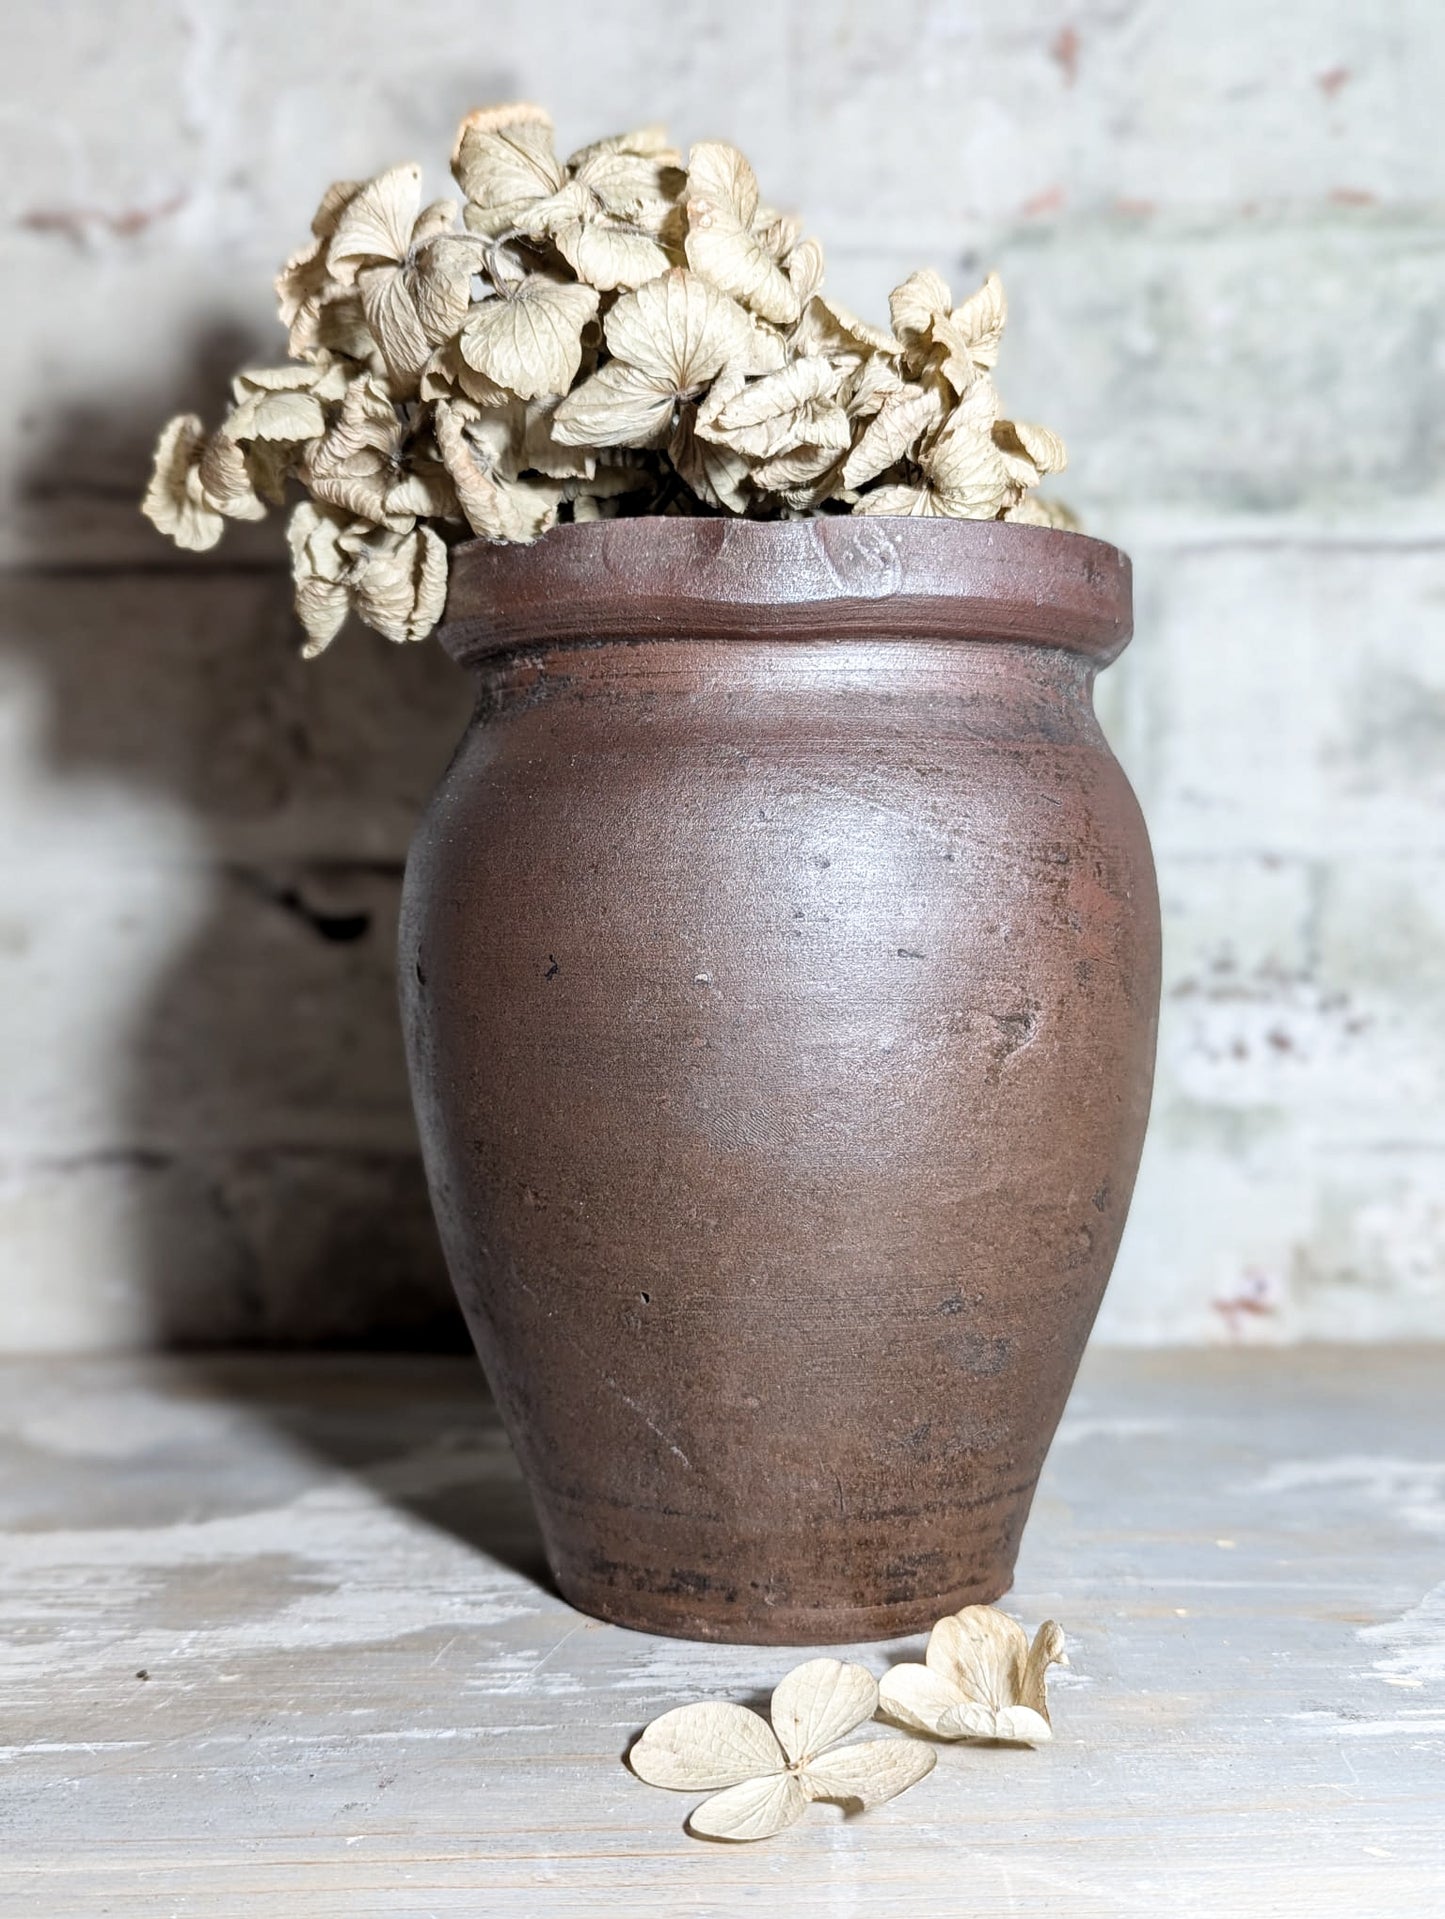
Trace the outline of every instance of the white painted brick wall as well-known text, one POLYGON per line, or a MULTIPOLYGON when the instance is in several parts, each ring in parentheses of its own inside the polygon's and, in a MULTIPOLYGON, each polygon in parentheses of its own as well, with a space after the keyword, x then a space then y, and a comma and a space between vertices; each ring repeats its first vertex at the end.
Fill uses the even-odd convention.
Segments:
POLYGON ((547 100, 569 142, 662 114, 681 138, 732 137, 753 155, 769 197, 800 208, 829 246, 835 290, 880 317, 888 285, 914 265, 937 264, 961 287, 990 264, 1005 272, 1015 316, 1000 383, 1015 411, 1059 425, 1073 445, 1069 497, 1136 558, 1140 637, 1100 688, 1100 708, 1152 821, 1167 921, 1159 1095, 1137 1205, 1099 1335, 1117 1341, 1441 1336, 1445 1331, 1445 152, 1438 130, 1445 19, 1437 0, 1086 0, 984 9, 968 0, 608 0, 352 0, 68 0, 19 10, 0 79, 0 701, 0 1347, 88 1348, 157 1339, 447 1338, 456 1326, 428 1227, 392 1012, 391 921, 410 822, 463 724, 467 690, 434 648, 402 654, 360 633, 312 668, 295 661, 275 525, 234 529, 218 555, 176 556, 134 513, 156 424, 182 404, 213 412, 234 362, 276 348, 267 285, 327 180, 416 156, 441 192, 452 125, 470 104, 522 94, 547 100))

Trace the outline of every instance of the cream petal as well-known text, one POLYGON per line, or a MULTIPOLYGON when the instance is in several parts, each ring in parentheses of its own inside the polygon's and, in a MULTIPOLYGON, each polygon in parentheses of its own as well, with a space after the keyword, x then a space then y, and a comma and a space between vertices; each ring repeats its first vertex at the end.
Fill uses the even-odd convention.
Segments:
POLYGON ((815 237, 801 240, 788 255, 785 270, 798 300, 803 304, 816 293, 823 283, 825 271, 825 258, 821 243, 815 237))
POLYGON ((600 498, 614 498, 655 487, 659 478, 654 466, 643 458, 635 464, 600 464, 592 477, 564 483, 564 491, 568 497, 577 498, 585 494, 600 498))
POLYGON ((643 232, 591 218, 559 225, 552 236, 559 252, 581 281, 600 290, 633 289, 667 272, 672 264, 665 250, 643 232))
POLYGON ((891 294, 889 300, 890 313, 894 334, 906 344, 929 338, 936 317, 947 313, 951 305, 951 292, 940 275, 932 269, 924 269, 910 275, 891 294))
POLYGON ((459 352, 469 366, 524 400, 567 392, 580 366, 582 330, 597 312, 598 295, 595 289, 535 277, 524 281, 513 295, 491 299, 471 309, 470 316, 459 337, 459 352))
POLYGON ((927 1666, 956 1688, 963 1698, 994 1712, 1017 1701, 1028 1647, 1027 1637, 1016 1621, 988 1605, 974 1605, 939 1620, 932 1630, 925 1655, 927 1666))
POLYGON ((679 167, 682 155, 672 146, 665 124, 654 122, 618 135, 610 136, 588 144, 570 155, 566 164, 571 171, 578 172, 599 157, 615 154, 623 154, 650 158, 662 164, 679 167))
MULTIPOLYGON (((921 460, 936 493, 939 512, 954 518, 993 518, 1017 497, 1017 488, 991 438, 972 431, 966 424, 953 420, 921 460)), ((1022 1641, 1022 1629, 1009 1620, 1022 1641)), ((993 1611, 989 1607, 969 1611, 993 1611)))
POLYGON ((553 437, 563 444, 639 448, 654 446, 671 431, 677 400, 670 386, 661 390, 652 377, 621 361, 610 361, 563 399, 553 417, 553 437))
POLYGON ((945 430, 951 432, 965 428, 976 434, 992 436, 1000 414, 1000 398, 992 380, 985 372, 974 377, 949 414, 945 430))
POLYGON ((344 624, 351 609, 350 594, 344 586, 312 578, 303 578, 296 582, 293 598, 294 609, 308 638, 301 649, 303 659, 315 658, 326 649, 344 624))
POLYGON ((326 419, 321 405, 314 393, 292 390, 270 391, 260 390, 247 395, 232 412, 225 429, 234 440, 245 441, 252 439, 299 443, 317 438, 325 431, 326 419))
POLYGON ((1060 502, 1029 495, 1005 510, 1003 518, 1011 522, 1029 524, 1069 531, 1078 531, 1078 517, 1067 507, 1060 502))
POLYGON ((407 257, 420 200, 421 167, 411 164, 389 170, 367 183, 342 209, 326 253, 331 274, 344 284, 353 278, 360 264, 379 261, 398 264, 407 257))
POLYGON ((423 325, 404 275, 392 267, 364 270, 358 277, 366 319, 399 397, 414 394, 420 374, 428 362, 434 346, 423 325))
POLYGON ((905 457, 915 457, 919 440, 943 421, 945 410, 944 396, 936 386, 907 385, 885 397, 842 468, 845 485, 862 486, 905 457))
POLYGON ((815 294, 807 303, 793 334, 794 345, 802 352, 833 354, 877 353, 895 360, 902 350, 902 343, 890 333, 861 319, 840 303, 828 297, 815 294))
POLYGON ((416 642, 428 635, 440 618, 445 605, 447 574, 447 549, 441 538, 430 527, 420 526, 388 545, 374 547, 358 558, 352 585, 353 602, 362 620, 396 643, 416 642))
POLYGON ((518 216, 516 223, 518 232, 530 238, 551 238, 559 228, 595 216, 597 209, 593 196, 577 181, 567 181, 555 192, 533 202, 518 216))
MULTIPOLYGON (((754 482, 766 491, 787 492, 821 480, 837 466, 840 449, 838 445, 805 442, 759 462, 753 469, 754 482)), ((847 437, 845 430, 841 444, 846 447, 847 437)))
POLYGON ((451 170, 467 197, 466 223, 473 232, 502 234, 534 202, 558 191, 565 177, 553 149, 553 123, 544 109, 527 103, 475 110, 462 121, 453 153, 451 170))
POLYGON ((523 410, 519 460, 519 468, 533 470, 555 479, 590 479, 596 471, 596 449, 564 443, 555 437, 553 430, 557 404, 549 399, 528 403, 523 410))
POLYGON ((780 1771, 769 1776, 749 1779, 715 1795, 693 1811, 686 1823, 689 1831, 698 1836, 737 1842, 757 1841, 773 1837, 800 1820, 809 1802, 806 1791, 795 1775, 780 1771))
POLYGON ((821 356, 796 359, 778 371, 747 383, 712 412, 711 421, 722 433, 753 427, 793 414, 808 401, 835 394, 841 382, 841 371, 821 356))
POLYGON ((1034 1637, 1025 1662, 1018 1696, 1021 1705, 1039 1714, 1047 1723, 1046 1683, 1047 1669, 1052 1664, 1069 1665, 1064 1635, 1056 1621, 1043 1621, 1034 1637))
POLYGON ((288 521, 287 538, 291 553, 296 613, 307 635, 302 657, 313 658, 328 646, 345 621, 350 608, 350 594, 343 580, 351 562, 337 544, 347 521, 335 513, 306 501, 297 504, 288 521))
POLYGON ((331 183, 326 189, 311 222, 311 233, 319 240, 326 240, 332 237, 345 210, 369 182, 362 180, 342 180, 331 183))
POLYGON ((758 202, 756 178, 740 151, 723 143, 702 141, 691 149, 688 167, 686 256, 691 267, 764 318, 783 324, 798 320, 802 304, 798 293, 762 239, 751 229, 758 202))
POLYGON ((1067 451, 1061 438, 1046 428, 1025 422, 1012 422, 1012 432, 1040 474, 1045 475, 1061 472, 1067 467, 1067 451))
POLYGON ((212 436, 203 449, 196 469, 205 499, 227 518, 255 521, 266 517, 266 504, 260 496, 245 452, 238 443, 222 432, 212 436))
POLYGON ((730 1702, 709 1701, 674 1708, 649 1724, 628 1753, 627 1762, 636 1776, 652 1785, 674 1790, 695 1790, 735 1786, 781 1772, 786 1760, 777 1738, 759 1714, 730 1702))
POLYGON ((1052 1738, 1051 1727, 1047 1717, 1027 1707, 1020 1705, 1003 1708, 995 1717, 993 1737, 1002 1742, 1013 1744, 1037 1745, 1049 1742, 1052 1738))
POLYGON ((443 401, 436 410, 435 427, 437 443, 456 490, 457 499, 472 531, 482 538, 528 542, 554 523, 563 489, 560 482, 510 479, 499 473, 493 455, 475 444, 459 411, 443 401))
POLYGON ((998 1736, 998 1714, 989 1706, 963 1700, 942 1717, 938 1730, 940 1737, 951 1740, 995 1740, 998 1736))
POLYGON ((790 1761, 796 1763, 810 1759, 872 1717, 878 1706, 878 1682, 862 1665, 825 1657, 807 1661, 787 1674, 773 1691, 770 1708, 773 1731, 790 1761))
POLYGON ((960 1703, 959 1692, 944 1677, 926 1665, 907 1661, 890 1668, 879 1683, 879 1713, 890 1721, 916 1731, 938 1734, 945 1719, 960 1703))
POLYGON ((795 216, 787 214, 773 207, 758 205, 751 222, 751 231, 778 263, 785 266, 792 253, 802 242, 802 222, 795 216))
POLYGON ((756 332, 747 313, 735 302, 695 273, 677 267, 618 299, 608 314, 603 327, 610 352, 652 378, 657 386, 680 396, 708 384, 728 363, 752 348, 756 332))
POLYGON ((171 420, 159 436, 153 459, 152 475, 142 502, 142 511, 157 529, 185 550, 204 551, 215 545, 225 528, 220 512, 205 499, 197 467, 206 438, 200 417, 184 414, 171 420))
POLYGON ((698 436, 692 409, 683 409, 668 446, 668 457, 675 471, 699 498, 712 505, 736 514, 746 513, 753 497, 749 482, 752 468, 747 458, 726 446, 713 443, 698 436))
POLYGON ((851 1809, 865 1810, 884 1803, 925 1778, 934 1768, 938 1756, 933 1748, 913 1739, 880 1738, 837 1748, 802 1769, 800 1780, 809 1798, 839 1803, 851 1809))
POLYGON ((928 485, 916 486, 892 484, 875 488, 862 494, 852 508, 853 513, 864 516, 913 517, 938 517, 940 512, 933 489, 928 485))
POLYGON ((433 346, 450 338, 462 325, 471 301, 471 282, 484 263, 485 243, 459 235, 445 234, 432 241, 421 251, 413 267, 406 269, 406 278, 419 318, 433 346))
POLYGON ((966 354, 976 367, 987 369, 996 363, 1007 318, 1007 301, 998 273, 990 273, 983 286, 934 329, 934 339, 966 354))
POLYGON ((455 226, 458 210, 458 203, 452 199, 443 199, 428 204, 417 216, 409 236, 409 250, 414 251, 450 233, 455 226))
POLYGON ((881 355, 871 354, 850 373, 838 396, 853 418, 872 418, 890 395, 900 391, 904 383, 895 365, 881 355))
POLYGON ((740 344, 736 358, 731 363, 740 372, 749 377, 777 372, 788 363, 788 349, 780 334, 765 322, 753 320, 746 341, 740 344))
POLYGON ((660 155, 641 155, 621 149, 592 153, 573 170, 576 182, 602 211, 656 236, 669 221, 678 193, 687 179, 680 169, 680 156, 669 149, 660 155))

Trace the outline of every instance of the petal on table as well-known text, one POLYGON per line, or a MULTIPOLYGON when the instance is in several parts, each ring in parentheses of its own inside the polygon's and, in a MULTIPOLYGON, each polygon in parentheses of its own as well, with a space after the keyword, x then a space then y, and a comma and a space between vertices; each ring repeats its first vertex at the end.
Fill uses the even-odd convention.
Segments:
POLYGON ((766 1777, 750 1779, 708 1799, 690 1815, 686 1828, 696 1835, 739 1842, 771 1838, 798 1821, 807 1807, 808 1796, 796 1775, 780 1771, 766 1777))
POLYGON ((808 1795, 862 1810, 882 1804, 913 1785, 933 1770, 937 1756, 934 1748, 914 1739, 884 1738, 837 1748, 803 1769, 799 1776, 808 1795))
POLYGON ((995 1717, 994 1739, 1013 1744, 1037 1745, 1049 1742, 1053 1736, 1048 1718, 1027 1706, 1015 1706, 1003 1709, 995 1717))
POLYGON ((1049 1664, 1068 1665, 1064 1634, 1057 1622, 1049 1620, 1039 1627, 1026 1658, 1019 1695, 1020 1703, 1038 1713, 1047 1722, 1049 1717, 1046 1699, 1046 1677, 1049 1664))
POLYGON ((682 1706, 665 1713, 646 1728, 627 1755, 631 1770, 647 1783, 673 1790, 698 1790, 733 1786, 761 1775, 779 1773, 786 1762, 781 1747, 765 1721, 755 1712, 733 1703, 713 1701, 682 1706))
POLYGON ((938 1734, 945 1720, 961 1703, 958 1690, 937 1672, 922 1663, 902 1663, 886 1672, 879 1686, 879 1711, 889 1720, 914 1730, 938 1734))
POLYGON ((772 1693, 771 1708, 773 1731, 790 1761, 795 1763, 810 1759, 872 1717, 878 1706, 878 1684, 864 1666, 825 1657, 809 1661, 789 1672, 772 1693))
POLYGON ((964 1696, 995 1711, 1018 1700, 1028 1648, 1028 1640, 1018 1623, 989 1605, 975 1605, 940 1620, 931 1633, 926 1655, 927 1666, 955 1685, 964 1696))

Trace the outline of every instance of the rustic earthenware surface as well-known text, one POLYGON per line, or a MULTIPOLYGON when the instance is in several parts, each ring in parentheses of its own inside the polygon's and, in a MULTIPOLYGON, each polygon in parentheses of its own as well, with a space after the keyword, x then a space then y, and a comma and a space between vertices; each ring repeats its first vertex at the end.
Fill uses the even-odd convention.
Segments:
POLYGON ((1131 1194, 1148 1109, 1158 996, 1158 910, 1148 843, 1135 800, 1091 713, 1092 675, 1129 637, 1129 562, 1113 548, 1073 534, 993 523, 836 520, 780 524, 658 519, 557 529, 532 548, 473 545, 456 553, 445 643, 480 675, 478 712, 417 833, 402 910, 402 990, 412 1074, 436 1212, 460 1297, 532 1490, 558 1585, 583 1610, 653 1632, 760 1642, 833 1642, 892 1635, 1006 1590, 1035 1483, 1108 1277, 1131 1194))

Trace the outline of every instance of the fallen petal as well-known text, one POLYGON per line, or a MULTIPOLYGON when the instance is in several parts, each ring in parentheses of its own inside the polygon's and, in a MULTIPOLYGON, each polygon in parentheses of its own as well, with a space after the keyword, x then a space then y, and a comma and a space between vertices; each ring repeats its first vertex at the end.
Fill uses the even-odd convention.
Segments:
POLYGON ((935 1768, 936 1750, 916 1740, 883 1738, 838 1748, 803 1769, 799 1776, 809 1797, 839 1803, 862 1810, 884 1803, 918 1782, 935 1768))
POLYGON ((957 1689, 930 1667, 916 1663, 902 1663, 885 1673, 879 1685, 879 1711, 888 1720, 916 1731, 939 1734, 947 1716, 962 1704, 957 1689))
POLYGON ((806 1762, 868 1720, 877 1709, 879 1694, 878 1684, 864 1666, 824 1657, 809 1661, 789 1672, 772 1693, 771 1716, 774 1733, 792 1763, 806 1762))
POLYGON ((627 1755, 633 1774, 651 1785, 673 1790, 700 1790, 735 1786, 745 1781, 756 1782, 759 1775, 780 1773, 786 1760, 778 1741, 760 1714, 730 1702, 702 1702, 672 1709, 646 1727, 627 1755))
POLYGON ((775 1836, 798 1821, 809 1803, 808 1795, 796 1775, 781 1772, 765 1777, 749 1779, 715 1795, 697 1808, 686 1822, 688 1831, 698 1836, 738 1842, 755 1841, 775 1836))

